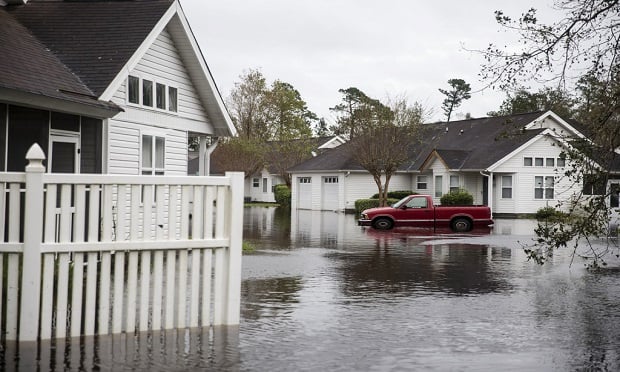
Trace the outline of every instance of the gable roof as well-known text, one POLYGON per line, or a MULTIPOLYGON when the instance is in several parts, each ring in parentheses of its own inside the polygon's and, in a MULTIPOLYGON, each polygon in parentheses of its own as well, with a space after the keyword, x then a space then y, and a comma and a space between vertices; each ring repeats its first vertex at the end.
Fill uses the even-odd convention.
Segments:
MULTIPOLYGON (((449 169, 460 170, 484 170, 547 129, 541 128, 525 130, 526 126, 541 116, 541 112, 524 114, 463 120, 445 123, 429 124, 425 125, 421 143, 412 145, 407 150, 410 155, 409 161, 399 167, 399 171, 417 172, 424 169, 425 164, 433 157, 440 158, 449 169)), ((345 144, 291 168, 291 172, 364 170, 355 160, 350 149, 350 144, 345 144)))
POLYGON ((320 154, 290 168, 288 172, 295 173, 299 172, 326 171, 366 171, 355 160, 352 153, 353 149, 350 142, 347 142, 339 146, 325 151, 320 154))
POLYGON ((9 12, 49 49, 53 52, 55 56, 83 81, 97 98, 101 95, 135 52, 159 20, 172 4, 173 0, 138 0, 134 1, 97 1, 77 2, 55 1, 30 1, 27 5, 8 7, 9 12))
MULTIPOLYGON (((216 136, 234 135, 236 131, 219 92, 189 25, 178 0, 132 0, 120 1, 86 0, 58 1, 31 0, 27 5, 0 7, 0 11, 12 20, 11 25, 19 25, 19 31, 14 29, 5 38, 23 38, 27 35, 36 42, 35 47, 56 59, 56 64, 72 75, 75 83, 81 87, 79 94, 100 105, 109 106, 119 111, 118 107, 109 101, 133 67, 137 64, 165 27, 178 45, 178 52, 185 65, 188 74, 209 117, 216 136)), ((24 90, 36 86, 48 78, 47 60, 33 53, 29 62, 33 73, 21 77, 22 85, 15 88, 24 90)), ((0 51, 12 58, 20 49, 0 46, 0 51)), ((15 80, 17 73, 9 70, 4 78, 15 80)), ((61 90, 56 86, 51 86, 50 91, 61 90)), ((11 67, 20 65, 4 64, 11 67)))

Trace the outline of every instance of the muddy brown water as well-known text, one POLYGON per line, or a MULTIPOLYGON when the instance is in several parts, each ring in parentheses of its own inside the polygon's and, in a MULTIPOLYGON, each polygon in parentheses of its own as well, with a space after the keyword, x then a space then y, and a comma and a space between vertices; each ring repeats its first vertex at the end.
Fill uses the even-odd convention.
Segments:
POLYGON ((243 257, 241 324, 237 326, 86 338, 36 344, 6 345, 0 351, 0 369, 49 370, 181 371, 186 370, 265 371, 390 371, 426 370, 449 371, 519 371, 620 370, 620 264, 611 260, 610 268, 600 273, 590 273, 578 259, 571 266, 568 252, 560 252, 543 267, 527 261, 521 245, 531 243, 534 223, 526 220, 498 220, 495 227, 458 235, 443 231, 404 229, 382 232, 355 226, 355 216, 331 212, 298 211, 291 214, 272 208, 245 208, 244 239, 255 246, 257 252, 243 257))

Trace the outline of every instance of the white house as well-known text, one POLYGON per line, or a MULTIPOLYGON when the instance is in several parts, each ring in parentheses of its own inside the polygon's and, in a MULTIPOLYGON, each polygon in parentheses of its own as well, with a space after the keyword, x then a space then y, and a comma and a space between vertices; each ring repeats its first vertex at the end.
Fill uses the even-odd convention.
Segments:
MULTIPOLYGON (((275 202, 274 188, 276 185, 285 184, 285 180, 273 165, 276 161, 269 158, 281 156, 276 150, 271 148, 273 141, 269 141, 263 145, 271 150, 267 150, 267 163, 258 173, 245 177, 245 191, 244 193, 246 200, 257 202, 266 202, 271 203, 275 202)), ((312 150, 307 154, 307 158, 311 158, 342 145, 346 142, 341 136, 323 136, 309 139, 312 143, 312 150)), ((229 169, 225 169, 215 161, 212 168, 212 172, 218 174, 222 174, 229 169)), ((196 174, 197 165, 195 160, 190 161, 190 174, 196 174)))
POLYGON ((187 175, 188 138, 195 135, 201 138, 201 174, 206 174, 207 137, 231 136, 235 130, 178 0, 132 1, 113 2, 103 1, 25 1, 12 0, 0 8, 0 62, 4 67, 0 73, 0 171, 23 171, 25 151, 37 141, 47 155, 47 172, 122 174, 187 175))
MULTIPOLYGON (((585 137, 577 128, 578 124, 567 122, 551 111, 475 119, 428 125, 425 140, 411 156, 410 161, 402 166, 390 182, 390 190, 411 190, 415 192, 432 195, 437 203, 443 194, 459 188, 467 189, 474 197, 475 203, 489 205, 496 217, 535 213, 539 208, 548 205, 555 206, 558 201, 567 200, 576 192, 581 191, 583 185, 576 185, 562 175, 567 163, 562 154, 564 146, 568 146, 567 139, 585 137)), ((356 163, 347 145, 291 168, 293 178, 292 201, 294 208, 318 210, 353 210, 355 200, 369 197, 378 191, 370 175, 356 163)), ((610 199, 610 205, 617 208, 620 179, 611 179, 608 186, 615 190, 610 199)))

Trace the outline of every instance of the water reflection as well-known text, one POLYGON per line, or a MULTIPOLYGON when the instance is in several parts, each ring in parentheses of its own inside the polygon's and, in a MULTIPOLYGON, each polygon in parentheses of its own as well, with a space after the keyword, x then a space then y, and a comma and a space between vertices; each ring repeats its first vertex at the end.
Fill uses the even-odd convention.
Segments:
POLYGON ((568 251, 561 251, 543 267, 527 261, 519 242, 532 239, 533 221, 502 220, 492 229, 482 229, 463 234, 425 229, 400 229, 381 231, 358 227, 353 216, 340 213, 301 211, 292 215, 274 208, 249 208, 245 210, 244 239, 256 244, 257 252, 243 257, 241 325, 237 327, 78 339, 65 343, 42 343, 40 349, 7 345, 0 353, 0 369, 12 369, 15 355, 22 370, 86 370, 90 369, 156 371, 207 369, 260 371, 369 370, 500 370, 504 371, 593 370, 620 370, 620 269, 610 269, 601 274, 589 273, 578 261, 570 268, 568 251))

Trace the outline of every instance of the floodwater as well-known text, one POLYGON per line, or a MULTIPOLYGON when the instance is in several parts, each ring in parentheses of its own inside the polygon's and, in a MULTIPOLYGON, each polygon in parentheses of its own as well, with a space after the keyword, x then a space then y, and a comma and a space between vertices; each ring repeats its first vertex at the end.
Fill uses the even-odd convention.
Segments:
POLYGON ((331 212, 294 211, 291 216, 275 208, 245 208, 244 239, 254 245, 256 252, 243 257, 241 322, 239 326, 77 339, 57 344, 42 343, 37 351, 36 345, 7 345, 0 367, 18 367, 22 370, 111 370, 164 371, 201 370, 250 371, 399 371, 420 370, 451 371, 525 371, 620 370, 620 264, 615 260, 603 272, 591 273, 578 258, 572 264, 568 252, 561 252, 542 267, 527 261, 521 245, 531 243, 534 223, 526 220, 498 220, 495 227, 458 235, 443 231, 404 229, 382 232, 356 226, 354 216, 331 212))

